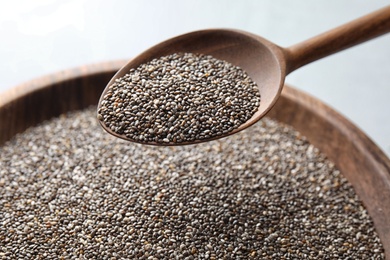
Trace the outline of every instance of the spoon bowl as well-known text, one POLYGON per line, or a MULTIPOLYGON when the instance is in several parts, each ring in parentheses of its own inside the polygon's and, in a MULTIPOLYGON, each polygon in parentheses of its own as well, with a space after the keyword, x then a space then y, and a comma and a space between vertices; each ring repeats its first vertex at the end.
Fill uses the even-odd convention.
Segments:
MULTIPOLYGON (((200 54, 210 55, 217 59, 224 60, 243 69, 258 85, 261 97, 260 105, 256 113, 247 121, 234 130, 222 135, 206 139, 179 143, 172 142, 164 143, 149 142, 145 144, 158 145, 183 145, 209 141, 234 134, 252 125, 266 115, 276 102, 282 90, 286 76, 293 71, 309 63, 381 35, 390 31, 390 7, 386 7, 377 11, 288 48, 283 48, 259 36, 245 31, 226 29, 213 29, 197 31, 181 35, 167 40, 152 47, 130 61, 115 74, 103 92, 99 101, 98 110, 109 87, 118 79, 122 77, 132 69, 157 58, 175 53, 182 53, 186 52, 200 54)), ((131 141, 124 135, 116 133, 100 121, 103 128, 109 133, 120 138, 131 141)))

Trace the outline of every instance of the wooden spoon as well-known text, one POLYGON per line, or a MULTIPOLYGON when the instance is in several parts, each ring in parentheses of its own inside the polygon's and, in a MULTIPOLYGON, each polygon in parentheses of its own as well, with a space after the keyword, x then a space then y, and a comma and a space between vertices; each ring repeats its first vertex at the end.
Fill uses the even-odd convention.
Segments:
MULTIPOLYGON (((208 139, 198 140, 194 142, 171 143, 146 143, 156 145, 182 145, 208 141, 236 133, 252 125, 263 117, 273 106, 279 97, 287 75, 297 69, 307 64, 345 49, 384 34, 390 31, 390 5, 339 27, 287 48, 283 48, 259 36, 239 30, 221 29, 212 29, 192 32, 169 39, 152 47, 130 61, 115 74, 103 92, 98 105, 99 108, 104 97, 109 87, 115 80, 124 76, 129 70, 149 61, 155 58, 179 52, 186 52, 206 54, 231 63, 242 68, 259 86, 261 97, 260 105, 257 112, 246 122, 227 134, 208 139)), ((124 135, 117 134, 100 122, 103 128, 109 133, 120 138, 131 141, 124 135)))

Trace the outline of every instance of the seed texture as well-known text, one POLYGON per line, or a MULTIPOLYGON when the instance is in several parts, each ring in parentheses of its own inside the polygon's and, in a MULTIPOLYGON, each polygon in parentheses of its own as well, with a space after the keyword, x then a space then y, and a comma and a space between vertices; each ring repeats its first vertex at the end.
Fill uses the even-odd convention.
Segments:
POLYGON ((229 133, 251 118, 260 105, 260 95, 258 87, 242 69, 227 62, 205 55, 198 55, 190 53, 177 53, 155 59, 134 69, 111 85, 103 98, 97 117, 112 131, 134 141, 144 143, 173 143, 190 142, 205 140, 229 133))
POLYGON ((371 219, 351 186, 333 164, 294 129, 266 118, 244 131, 221 140, 187 146, 148 146, 127 142, 104 133, 95 117, 96 107, 87 110, 71 113, 44 123, 17 136, 0 148, 0 259, 384 259, 384 251, 371 219))

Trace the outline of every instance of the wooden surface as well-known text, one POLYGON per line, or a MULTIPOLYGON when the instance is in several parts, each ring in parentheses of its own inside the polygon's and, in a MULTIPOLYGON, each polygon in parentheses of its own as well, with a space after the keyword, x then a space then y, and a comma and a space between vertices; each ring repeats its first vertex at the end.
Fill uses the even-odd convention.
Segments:
POLYGON ((290 47, 285 49, 287 68, 287 74, 307 64, 343 50, 369 40, 384 34, 390 32, 390 6, 388 6, 338 27, 290 47))
POLYGON ((15 87, 5 92, 0 94, 0 145, 17 133, 21 132, 28 127, 65 112, 80 109, 92 104, 96 104, 106 83, 111 79, 115 72, 120 66, 124 64, 124 61, 117 61, 101 64, 91 65, 61 72, 36 79, 15 87))
MULTIPOLYGON (((307 95, 293 88, 286 86, 283 91, 281 97, 268 115, 273 118, 293 126, 305 136, 334 162, 344 175, 352 184, 367 208, 370 215, 373 219, 377 230, 385 249, 386 258, 390 259, 390 160, 369 138, 350 122, 333 110, 318 100, 307 95)), ((102 92, 107 83, 118 69, 123 65, 125 61, 107 63, 87 66, 80 68, 62 72, 41 78, 16 87, 0 95, 0 145, 16 134, 31 126, 68 111, 82 108, 97 103, 102 92)))

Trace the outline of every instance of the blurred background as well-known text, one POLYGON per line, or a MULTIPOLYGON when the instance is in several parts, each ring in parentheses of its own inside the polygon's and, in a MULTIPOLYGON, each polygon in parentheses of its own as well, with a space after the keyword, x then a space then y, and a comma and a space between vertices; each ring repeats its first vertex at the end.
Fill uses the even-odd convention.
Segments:
MULTIPOLYGON (((1 0, 0 9, 0 94, 14 86, 34 78, 62 70, 88 64, 120 59, 128 59, 155 44, 168 38, 191 31, 209 28, 233 28, 245 30, 259 35, 283 47, 287 47, 389 4, 388 0, 367 1, 363 0, 319 0, 315 1, 301 0, 242 0, 195 0, 191 1, 175 0, 112 0, 108 1, 98 0, 19 0, 7 1, 1 0)), ((348 118, 359 127, 390 156, 390 34, 389 34, 308 65, 289 75, 285 82, 318 98, 332 107, 348 118)))

